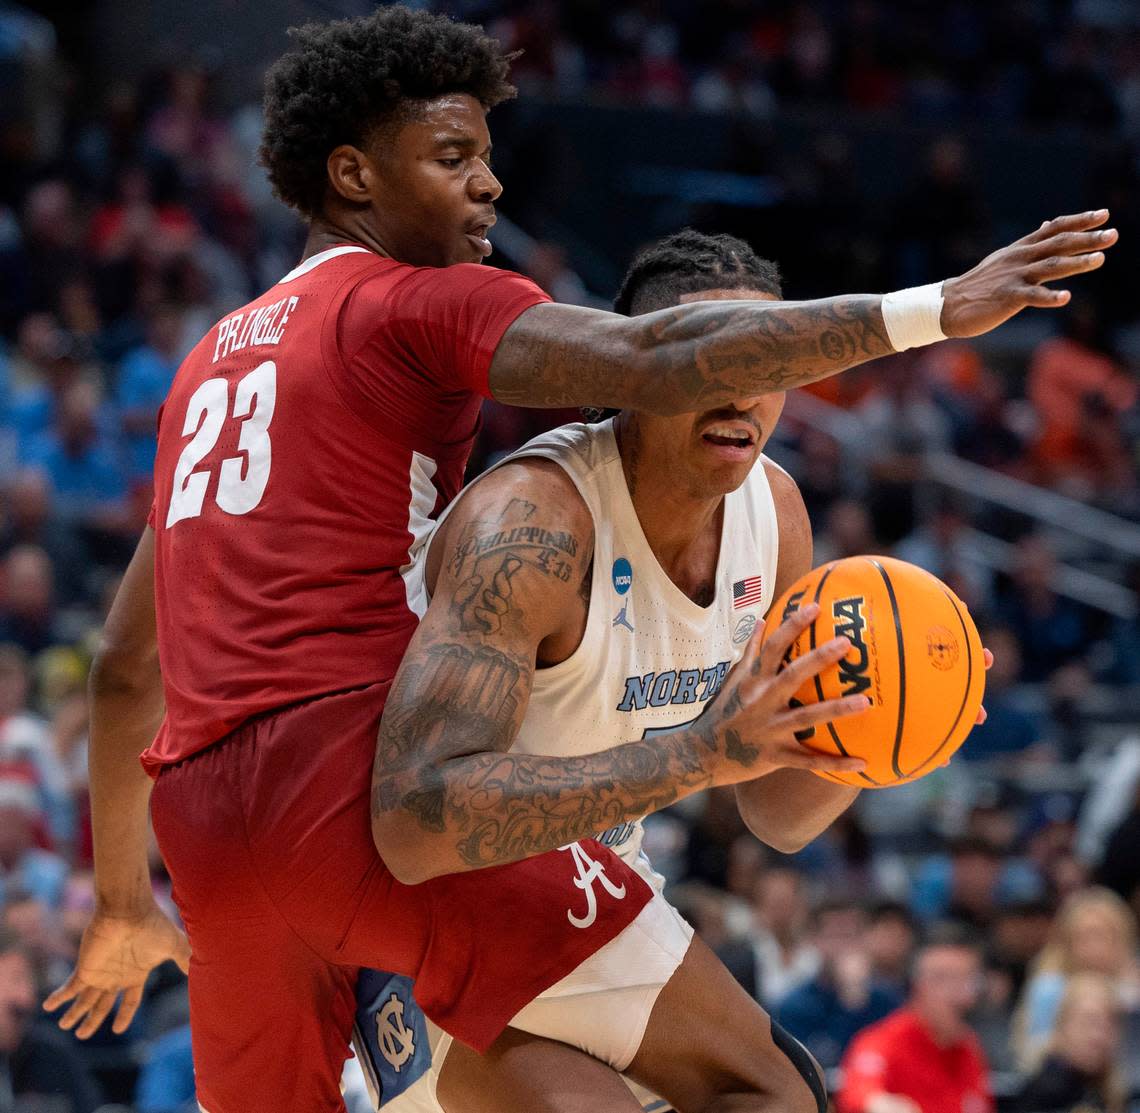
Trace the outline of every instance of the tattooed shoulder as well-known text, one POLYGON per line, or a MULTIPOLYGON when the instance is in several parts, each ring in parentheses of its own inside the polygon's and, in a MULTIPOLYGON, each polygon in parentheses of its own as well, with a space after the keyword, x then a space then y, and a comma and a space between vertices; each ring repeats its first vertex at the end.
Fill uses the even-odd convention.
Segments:
POLYGON ((447 597, 460 629, 466 633, 497 635, 511 619, 524 619, 527 604, 549 611, 548 618, 556 617, 558 601, 574 595, 592 559, 593 531, 589 512, 566 472, 548 460, 526 459, 505 466, 468 489, 451 516, 436 593, 447 597))

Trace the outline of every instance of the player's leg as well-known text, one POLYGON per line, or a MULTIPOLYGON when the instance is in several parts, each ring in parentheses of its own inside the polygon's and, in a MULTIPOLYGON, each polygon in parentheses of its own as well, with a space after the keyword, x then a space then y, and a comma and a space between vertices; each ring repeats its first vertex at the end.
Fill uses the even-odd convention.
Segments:
POLYGON ((523 1008, 512 1020, 514 1027, 585 1050, 670 1103, 681 1113, 819 1113, 826 1105, 819 1069, 798 1044, 772 1026, 765 1012, 751 999, 659 893, 630 926, 561 981, 523 1008))
POLYGON ((200 1103, 208 1113, 278 1113, 289 1108, 315 1113, 343 1113, 345 1107, 339 1085, 348 1051, 353 1008, 352 973, 319 960, 289 932, 274 933, 261 924, 255 940, 240 929, 206 943, 200 933, 191 933, 190 1018, 197 1090, 200 1103))
POLYGON ((207 1113, 279 1113, 283 1110, 303 1110, 307 1113, 344 1113, 340 1082, 355 1006, 353 987, 357 971, 326 962, 298 937, 270 899, 253 864, 244 833, 242 741, 239 737, 161 773, 152 795, 152 815, 159 844, 175 882, 175 894, 193 948, 189 980, 192 1036, 198 1098, 207 1113))
POLYGON ((619 1074, 604 1063, 568 1045, 508 1028, 482 1056, 457 1041, 450 1046, 439 1072, 436 1095, 443 1113, 512 1113, 525 1110, 529 1113, 642 1113, 642 1107, 619 1074))
POLYGON ((684 960, 656 999, 641 1045, 625 1073, 670 1101, 680 1113, 758 1113, 822 1113, 827 1103, 820 1067, 804 1048, 771 1020, 699 938, 695 938, 684 960))

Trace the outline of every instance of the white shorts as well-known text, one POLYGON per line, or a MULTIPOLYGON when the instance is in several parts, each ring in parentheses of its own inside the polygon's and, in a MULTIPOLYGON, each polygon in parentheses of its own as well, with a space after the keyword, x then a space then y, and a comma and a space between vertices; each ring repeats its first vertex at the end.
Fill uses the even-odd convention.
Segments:
MULTIPOLYGON (((620 1072, 630 1064, 640 1046, 657 997, 682 962, 693 937, 693 929, 662 895, 660 879, 642 854, 635 868, 654 889, 654 897, 620 934, 515 1015, 510 1026, 579 1048, 620 1072)), ((428 1022, 432 1064, 413 1085, 379 1107, 385 1113, 443 1113, 435 1095, 439 1074, 453 1038, 428 1022)), ((664 1113, 670 1105, 631 1080, 626 1081, 647 1112, 664 1113)))

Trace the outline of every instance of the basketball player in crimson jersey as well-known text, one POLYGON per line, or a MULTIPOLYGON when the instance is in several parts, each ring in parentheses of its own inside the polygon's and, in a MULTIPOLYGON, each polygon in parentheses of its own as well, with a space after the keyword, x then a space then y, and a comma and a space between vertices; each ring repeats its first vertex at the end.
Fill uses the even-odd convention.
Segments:
MULTIPOLYGON (((781 305, 701 303, 635 319, 550 303, 527 279, 470 265, 486 258, 499 185, 490 170, 486 110, 512 94, 502 49, 475 27, 392 6, 362 19, 308 27, 268 77, 265 161, 278 194, 311 222, 302 264, 262 296, 213 327, 180 368, 160 419, 154 512, 111 611, 92 677, 92 781, 98 902, 73 975, 47 1005, 71 1003, 60 1023, 89 1036, 123 995, 115 1026, 130 1021, 148 971, 169 956, 191 966, 191 1012, 200 1101, 210 1113, 343 1109, 337 1085, 352 1019, 355 971, 366 964, 416 976, 418 1001, 440 1026, 479 1051, 488 1049, 520 1009, 632 924, 652 893, 613 853, 588 840, 574 852, 556 849, 675 797, 682 768, 714 784, 738 783, 790 750, 790 732, 808 720, 786 709, 786 691, 839 654, 824 650, 789 677, 731 674, 699 730, 613 750, 603 762, 510 757, 498 793, 475 784, 503 755, 462 752, 424 766, 423 780, 377 796, 368 818, 369 766, 385 696, 417 618, 404 575, 432 517, 457 493, 483 395, 522 405, 612 404, 675 414, 810 382, 911 343, 986 332, 1028 305, 1061 306, 1068 297, 1041 284, 1098 267, 1116 234, 1097 231, 1106 212, 1059 218, 940 287, 935 300, 893 327, 877 294, 781 305), (145 851, 148 804, 193 948, 159 912, 149 891, 145 851), (517 816, 532 815, 527 838, 473 845, 459 827, 517 816), (568 902, 590 890, 589 922, 574 926, 568 902)), ((851 768, 841 759, 817 757, 819 768, 851 768)))

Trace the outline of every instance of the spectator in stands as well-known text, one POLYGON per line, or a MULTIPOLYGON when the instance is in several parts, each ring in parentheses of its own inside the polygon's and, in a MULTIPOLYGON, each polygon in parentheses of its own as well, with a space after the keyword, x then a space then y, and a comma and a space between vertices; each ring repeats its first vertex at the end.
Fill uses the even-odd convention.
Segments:
POLYGON ((1129 908, 1116 894, 1104 888, 1092 887, 1075 894, 1065 901, 1057 915, 1051 940, 1032 963, 1030 976, 1018 1007, 1015 1029, 1016 1050, 1022 1069, 1031 1070, 1039 1063, 1057 1019, 1059 1008, 1070 980, 1079 974, 1094 974, 1108 978, 1114 986, 1124 1007, 1131 1012, 1140 1011, 1140 971, 1137 960, 1137 926, 1129 908))
POLYGON ((29 703, 31 676, 27 653, 12 643, 0 643, 0 769, 28 779, 36 789, 48 828, 48 836, 57 847, 70 847, 75 835, 75 792, 74 775, 61 759, 59 723, 50 724, 32 710, 29 703))
POLYGON ((152 1042, 146 1052, 136 1088, 135 1105, 138 1113, 197 1113, 190 1026, 186 1024, 164 1034, 152 1042))
MULTIPOLYGON (((8 927, 0 926, 0 1095, 7 1091, 13 1098, 44 1099, 44 1107, 64 1113, 92 1113, 103 1103, 98 1089, 78 1055, 73 1040, 48 1022, 39 1018, 39 1001, 32 960, 18 937, 8 927), (52 1098, 57 1104, 47 1104, 52 1098)), ((40 1108, 30 1102, 26 1105, 8 1108, 40 1108)))
POLYGON ((900 204, 897 221, 903 267, 901 285, 924 283, 931 274, 957 274, 973 265, 973 261, 984 253, 988 232, 988 221, 985 202, 964 142, 955 136, 943 136, 934 140, 927 149, 924 170, 900 204))
POLYGON ((128 353, 120 366, 116 387, 116 399, 126 443, 128 479, 133 483, 150 484, 156 448, 157 415, 169 389, 180 361, 182 315, 178 307, 171 304, 162 304, 153 311, 148 323, 146 343, 128 353))
POLYGON ((27 763, 38 769, 43 756, 51 747, 51 737, 47 722, 32 710, 30 703, 31 677, 28 655, 22 648, 12 643, 0 643, 0 766, 9 766, 27 763))
POLYGON ((1046 1044, 1043 1061, 1018 1094, 1017 1107, 1022 1113, 1067 1113, 1078 1110, 1094 1113, 1125 1113, 1127 1095, 1126 1084, 1120 1068, 1122 1013, 1118 995, 1110 981, 1100 974, 1079 974, 1070 979, 1058 1008, 1055 1024, 1046 1044))
POLYGON ((156 198, 155 176, 150 167, 135 164, 125 166, 119 173, 116 198, 102 207, 94 214, 91 226, 91 250, 103 265, 133 261, 153 264, 189 250, 197 233, 197 225, 188 208, 174 201, 156 198))
POLYGON ((1022 900, 1003 905, 991 929, 990 944, 995 963, 1008 974, 1013 998, 1019 997, 1029 976, 1031 963, 1047 944, 1053 925, 1053 905, 1043 900, 1022 900))
POLYGON ((37 835, 45 830, 46 819, 41 810, 35 786, 27 779, 14 773, 0 777, 0 904, 9 887, 13 886, 39 900, 52 909, 59 908, 68 874, 68 864, 59 856, 37 846, 37 835))
POLYGON ((1136 917, 1140 919, 1140 855, 1136 852, 1140 844, 1140 782, 1136 787, 1131 809, 1109 837, 1097 871, 1097 881, 1116 893, 1129 903, 1136 917))
POLYGON ((849 556, 878 551, 879 547, 871 518, 864 503, 851 499, 844 499, 834 503, 827 514, 825 528, 817 536, 815 542, 815 560, 819 564, 849 556))
MULTIPOLYGON (((974 613, 982 613, 991 605, 993 574, 969 536, 967 517, 953 496, 946 495, 940 499, 931 516, 895 546, 894 555, 898 558, 918 565, 942 580, 963 599, 974 613)), ((989 679, 987 675, 987 693, 989 689, 989 679)))
POLYGON ((986 722, 973 728, 958 756, 968 762, 989 760, 1023 753, 1040 742, 1042 736, 1041 723, 1020 706, 1013 694, 1020 679, 1022 658, 1020 642, 1008 627, 992 626, 984 629, 983 643, 994 655, 993 663, 986 676, 986 722))
POLYGON ((20 454, 25 454, 36 437, 48 431, 55 416, 59 394, 83 372, 79 364, 72 356, 71 340, 60 326, 56 317, 47 311, 28 315, 19 324, 15 351, 10 366, 10 396, 6 420, 13 429, 20 454))
MULTIPOLYGON (((1108 639, 1111 657, 1100 678, 1110 684, 1119 685, 1140 685, 1140 620, 1135 614, 1127 617, 1119 617, 1113 620, 1108 639)), ((1135 560, 1128 566, 1125 582, 1137 599, 1140 599, 1140 560, 1135 560)))
POLYGON ((126 485, 116 447, 105 438, 99 426, 100 399, 97 388, 89 381, 81 380, 71 384, 60 397, 55 422, 52 428, 32 440, 25 455, 25 464, 43 469, 51 481, 61 514, 83 526, 114 532, 122 528, 126 485))
POLYGON ((48 311, 55 303, 59 288, 70 277, 83 271, 86 263, 82 251, 82 225, 73 187, 58 178, 48 178, 32 186, 23 200, 21 239, 8 269, 13 285, 0 300, 5 317, 16 306, 22 313, 48 311))
POLYGON ((862 441, 872 482, 868 500, 877 535, 889 544, 896 543, 915 528, 914 483, 924 475, 924 454, 949 451, 951 444, 950 421, 935 403, 920 371, 921 363, 915 349, 876 363, 875 386, 856 412, 862 424, 862 441))
POLYGON ((1044 680, 1055 670, 1084 652, 1089 642, 1085 614, 1077 605, 1057 592, 1057 563, 1051 547, 1042 536, 1029 535, 1018 541, 1015 566, 1008 589, 1001 593, 997 610, 1000 620, 1013 631, 1022 649, 1023 676, 1026 681, 1037 682, 1044 680))
POLYGON ((33 545, 20 545, 10 551, 0 567, 0 641, 14 643, 29 654, 38 653, 63 639, 56 610, 54 590, 54 573, 50 559, 43 549, 33 545))
POLYGON ((68 975, 76 953, 73 943, 64 932, 57 913, 34 895, 13 886, 5 892, 2 919, 4 925, 17 935, 33 962, 39 984, 57 984, 57 979, 68 975))
POLYGON ((917 925, 913 916, 904 903, 888 900, 875 903, 869 913, 866 940, 873 979, 902 997, 905 993, 918 936, 917 925))
POLYGON ((820 953, 807 938, 807 908, 802 876, 793 869, 777 867, 766 871, 757 882, 753 898, 753 919, 747 935, 722 947, 719 954, 730 971, 748 992, 770 1010, 776 1009, 790 991, 814 977, 820 966, 820 953))
POLYGON ((853 901, 834 899, 819 904, 812 913, 812 941, 820 957, 820 968, 811 980, 791 990, 775 1010, 775 1018, 794 1036, 799 1039, 825 1068, 835 1067, 853 1036, 862 1029, 882 1019, 902 1003, 903 994, 875 979, 867 938, 868 920, 863 908, 853 901))
POLYGON ((966 836, 951 842, 947 853, 930 857, 918 870, 913 887, 912 906, 921 919, 931 921, 947 918, 963 921, 978 930, 985 930, 996 916, 999 884, 1004 864, 1002 850, 986 839, 974 836, 966 836))
POLYGON ((855 1036, 842 1062, 842 1086, 836 1096, 837 1113, 986 1113, 994 1108, 985 1056, 966 1018, 980 996, 982 968, 980 950, 973 937, 959 926, 950 924, 933 929, 915 958, 910 999, 905 1006, 855 1036))
POLYGON ((32 545, 44 550, 51 560, 57 597, 62 604, 74 604, 84 599, 90 558, 81 534, 55 511, 50 481, 43 471, 26 467, 15 474, 4 492, 3 516, 0 520, 0 555, 5 555, 18 545, 32 545))
POLYGON ((1039 421, 1039 434, 1033 451, 1044 482, 1082 471, 1087 465, 1086 452, 1082 445, 1082 425, 1087 419, 1090 399, 1106 422, 1115 425, 1116 416, 1130 409, 1137 402, 1137 384, 1107 352, 1103 326, 1094 301, 1090 299, 1078 299, 1066 310, 1063 335, 1042 342, 1034 352, 1028 368, 1027 391, 1039 421))

